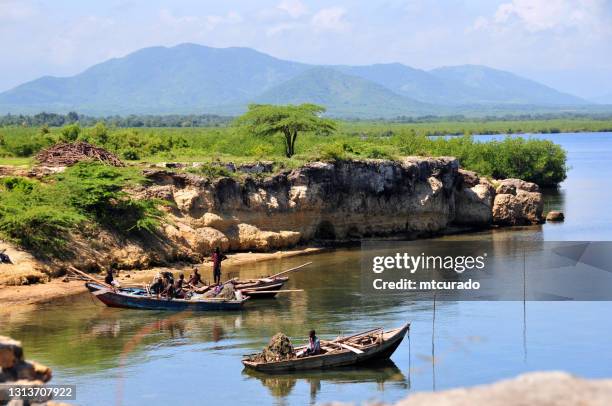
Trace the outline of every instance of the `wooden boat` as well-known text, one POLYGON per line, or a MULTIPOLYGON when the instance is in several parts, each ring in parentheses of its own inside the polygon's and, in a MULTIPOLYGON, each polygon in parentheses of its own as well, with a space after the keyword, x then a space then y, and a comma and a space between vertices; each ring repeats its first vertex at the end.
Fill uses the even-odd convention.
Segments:
POLYGON ((240 290, 246 295, 253 299, 262 298, 271 298, 277 295, 278 292, 289 279, 288 277, 270 277, 268 278, 263 278, 247 280, 237 280, 235 284, 235 289, 240 290))
MULTIPOLYGON (((243 365, 247 368, 267 373, 279 373, 315 369, 323 369, 367 363, 389 358, 398 347, 409 330, 411 324, 407 322, 404 326, 392 330, 384 331, 380 328, 356 334, 351 336, 338 338, 332 341, 321 341, 322 354, 312 356, 296 357, 284 360, 271 362, 257 361, 252 355, 245 357, 242 361, 243 365)), ((302 351, 305 347, 297 347, 296 352, 302 351)))
POLYGON ((270 276, 262 278, 245 280, 240 280, 238 279, 234 281, 235 289, 240 290, 246 295, 253 299, 262 298, 271 298, 277 295, 289 278, 281 275, 299 270, 306 266, 310 265, 313 262, 307 262, 307 263, 300 265, 270 276))
POLYGON ((213 298, 186 300, 188 299, 173 299, 159 298, 147 294, 146 290, 142 288, 125 288, 113 289, 101 283, 93 282, 87 282, 85 285, 92 294, 102 302, 110 307, 153 310, 190 311, 216 311, 241 310, 247 298, 232 300, 213 298))

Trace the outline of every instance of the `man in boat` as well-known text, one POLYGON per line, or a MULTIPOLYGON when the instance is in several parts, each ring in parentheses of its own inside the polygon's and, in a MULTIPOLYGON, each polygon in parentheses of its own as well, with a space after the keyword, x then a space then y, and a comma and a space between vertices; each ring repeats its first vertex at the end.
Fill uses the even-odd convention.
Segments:
POLYGON ((182 273, 181 273, 176 281, 174 285, 174 297, 179 298, 185 298, 186 291, 184 290, 185 284, 184 274, 182 273))
POLYGON ((194 288, 198 287, 198 285, 202 284, 202 282, 201 275, 199 274, 199 270, 198 268, 194 266, 193 269, 193 273, 190 277, 189 282, 188 280, 188 285, 194 288))
POLYGON ((151 293, 157 295, 161 294, 164 289, 163 280, 161 273, 158 273, 155 277, 149 289, 151 293))
POLYGON ((213 272, 214 284, 220 284, 221 280, 221 262, 226 259, 228 257, 221 253, 220 248, 217 246, 214 251, 212 255, 213 268, 213 272))
POLYGON ((163 275, 163 289, 161 293, 161 295, 166 297, 171 300, 174 296, 175 292, 174 286, 174 282, 170 272, 165 272, 161 275, 163 275))
POLYGON ((309 334, 309 343, 307 348, 306 349, 305 356, 317 355, 321 353, 321 350, 320 341, 316 334, 315 330, 311 330, 309 334))

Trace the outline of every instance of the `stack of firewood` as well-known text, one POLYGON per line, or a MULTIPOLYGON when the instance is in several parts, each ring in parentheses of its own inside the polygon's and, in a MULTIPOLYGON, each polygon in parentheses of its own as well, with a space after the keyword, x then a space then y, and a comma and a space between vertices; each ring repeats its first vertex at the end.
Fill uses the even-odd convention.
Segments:
POLYGON ((41 165, 54 167, 61 166, 70 166, 82 161, 99 161, 106 164, 119 167, 126 165, 115 155, 102 148, 90 144, 82 141, 72 143, 59 143, 52 146, 39 152, 35 158, 41 165))

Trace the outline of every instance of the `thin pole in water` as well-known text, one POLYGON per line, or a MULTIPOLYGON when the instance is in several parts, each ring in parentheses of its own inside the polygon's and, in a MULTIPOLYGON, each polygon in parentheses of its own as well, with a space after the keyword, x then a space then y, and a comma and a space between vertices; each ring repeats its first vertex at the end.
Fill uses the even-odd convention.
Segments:
POLYGON ((433 306, 432 329, 432 357, 431 355, 432 362, 432 386, 434 392, 436 390, 435 369, 435 330, 436 308, 436 293, 437 293, 434 289, 433 306))
POLYGON ((526 256, 525 249, 523 246, 523 340, 524 360, 525 364, 527 361, 527 335, 526 312, 526 256))

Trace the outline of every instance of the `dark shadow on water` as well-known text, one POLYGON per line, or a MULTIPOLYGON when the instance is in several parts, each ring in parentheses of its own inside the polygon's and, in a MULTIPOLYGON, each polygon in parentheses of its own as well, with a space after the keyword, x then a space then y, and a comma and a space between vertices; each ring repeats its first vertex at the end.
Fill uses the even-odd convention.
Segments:
POLYGON ((544 207, 544 214, 554 210, 557 211, 565 211, 565 204, 566 198, 564 189, 552 188, 546 188, 542 190, 543 195, 544 207))
POLYGON ((272 396, 281 399, 288 397, 294 390, 298 382, 302 381, 310 385, 310 404, 317 404, 317 395, 321 389, 321 385, 326 383, 337 384, 366 383, 376 383, 378 392, 384 392, 386 384, 391 384, 406 390, 410 389, 410 379, 403 374, 392 360, 382 360, 361 366, 343 367, 326 370, 316 370, 277 374, 269 374, 245 368, 242 372, 243 376, 260 381, 263 386, 267 388, 272 396))

